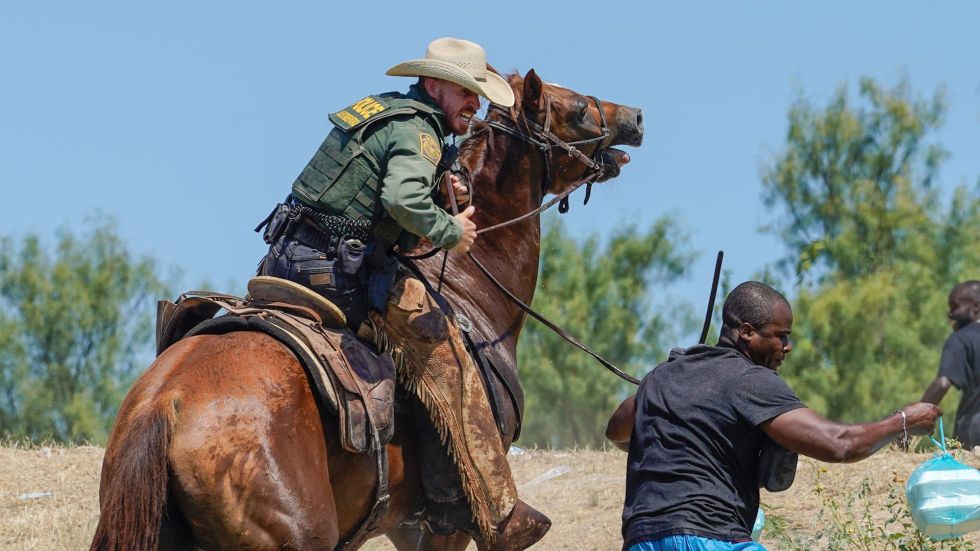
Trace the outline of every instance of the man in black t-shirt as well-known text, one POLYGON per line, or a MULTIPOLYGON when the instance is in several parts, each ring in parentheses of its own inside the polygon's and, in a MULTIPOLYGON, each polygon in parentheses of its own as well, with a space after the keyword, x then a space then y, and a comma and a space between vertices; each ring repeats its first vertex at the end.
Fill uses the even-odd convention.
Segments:
POLYGON ((921 401, 939 404, 951 385, 962 391, 962 395, 955 421, 953 436, 969 450, 980 444, 980 322, 980 281, 973 280, 963 282, 955 286, 948 297, 948 317, 955 329, 944 345, 937 377, 925 391, 921 401))
POLYGON ((857 425, 844 425, 826 419, 806 407, 775 372, 792 349, 789 338, 792 328, 792 309, 784 297, 769 286, 758 282, 745 282, 734 289, 725 300, 722 334, 716 346, 701 345, 672 352, 670 358, 645 376, 635 396, 635 410, 627 399, 610 421, 607 435, 620 447, 628 446, 627 483, 623 517, 624 550, 643 551, 751 550, 764 549, 749 538, 758 507, 760 453, 767 438, 789 450, 825 461, 855 461, 868 457, 899 434, 930 434, 940 411, 934 404, 910 404, 881 421, 857 425))

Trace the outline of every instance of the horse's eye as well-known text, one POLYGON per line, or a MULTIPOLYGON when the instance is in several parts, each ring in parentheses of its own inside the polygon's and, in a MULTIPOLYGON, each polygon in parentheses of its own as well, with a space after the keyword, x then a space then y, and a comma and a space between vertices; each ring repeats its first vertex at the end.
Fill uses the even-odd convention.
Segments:
POLYGON ((589 111, 587 106, 583 106, 580 110, 577 118, 579 123, 585 123, 589 121, 589 111))

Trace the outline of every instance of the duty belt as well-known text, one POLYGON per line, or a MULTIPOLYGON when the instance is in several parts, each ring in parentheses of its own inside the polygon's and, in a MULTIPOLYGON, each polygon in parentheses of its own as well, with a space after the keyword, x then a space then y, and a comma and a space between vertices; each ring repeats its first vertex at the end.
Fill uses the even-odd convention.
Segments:
POLYGON ((305 219, 311 224, 322 232, 332 237, 346 239, 358 239, 366 242, 369 237, 372 224, 370 220, 364 220, 354 221, 344 216, 328 215, 306 206, 299 205, 298 208, 305 219))
POLYGON ((369 235, 370 221, 355 222, 340 216, 331 216, 318 213, 307 207, 299 207, 301 212, 292 229, 292 237, 310 247, 326 254, 331 257, 335 257, 341 241, 348 239, 357 239, 367 243, 369 235))

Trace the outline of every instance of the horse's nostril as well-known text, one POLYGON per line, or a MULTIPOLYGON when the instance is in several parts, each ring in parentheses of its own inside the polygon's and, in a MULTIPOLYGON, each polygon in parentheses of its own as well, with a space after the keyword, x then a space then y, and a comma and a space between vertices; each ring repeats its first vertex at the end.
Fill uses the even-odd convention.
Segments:
POLYGON ((642 111, 638 111, 636 117, 636 123, 637 127, 642 128, 643 126, 643 118, 642 111))

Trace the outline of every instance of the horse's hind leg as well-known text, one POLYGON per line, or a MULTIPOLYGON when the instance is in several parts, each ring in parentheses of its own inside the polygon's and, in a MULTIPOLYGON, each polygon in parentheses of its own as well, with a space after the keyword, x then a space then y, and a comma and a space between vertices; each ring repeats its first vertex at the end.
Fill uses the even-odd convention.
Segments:
POLYGON ((175 374, 176 383, 189 389, 180 396, 178 411, 179 419, 170 450, 173 495, 199 547, 210 549, 332 549, 339 540, 338 520, 328 470, 326 444, 318 410, 301 366, 285 348, 264 335, 236 333, 212 338, 219 341, 188 360, 201 363, 210 369, 184 370, 175 374))

